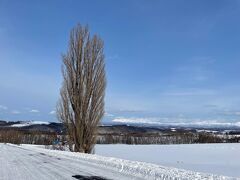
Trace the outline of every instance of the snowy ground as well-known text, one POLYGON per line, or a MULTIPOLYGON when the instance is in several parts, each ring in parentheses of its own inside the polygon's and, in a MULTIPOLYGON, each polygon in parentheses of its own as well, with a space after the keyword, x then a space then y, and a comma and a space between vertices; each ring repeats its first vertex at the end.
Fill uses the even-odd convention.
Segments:
POLYGON ((111 156, 124 159, 147 162, 166 166, 171 167, 180 168, 194 171, 217 174, 222 175, 234 177, 240 177, 240 143, 236 144, 202 144, 180 145, 96 145, 96 154, 111 157, 111 156))
MULTIPOLYGON (((142 179, 164 179, 168 180, 189 179, 237 179, 235 178, 230 178, 208 174, 193 172, 174 168, 170 168, 143 162, 139 162, 106 157, 95 155, 91 155, 61 151, 49 150, 30 145, 22 145, 20 146, 8 144, 0 144, 0 180, 9 180, 16 179, 20 180, 55 179, 59 180, 64 179, 84 179, 80 177, 91 177, 95 176, 102 177, 102 179, 115 179, 119 180, 142 179)), ((131 154, 129 146, 125 153, 131 154)), ((100 153, 100 146, 97 148, 100 153)), ((94 179, 93 177, 88 179, 94 179)))
POLYGON ((37 121, 22 121, 22 122, 15 124, 11 125, 11 127, 24 127, 34 125, 42 125, 42 124, 46 125, 51 124, 49 122, 37 121))

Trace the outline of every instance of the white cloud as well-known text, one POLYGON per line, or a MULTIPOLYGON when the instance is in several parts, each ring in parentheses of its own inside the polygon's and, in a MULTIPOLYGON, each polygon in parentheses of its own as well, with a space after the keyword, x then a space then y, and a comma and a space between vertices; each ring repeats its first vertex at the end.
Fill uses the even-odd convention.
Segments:
POLYGON ((120 109, 117 111, 127 113, 138 113, 145 112, 145 110, 137 109, 120 109))
POLYGON ((136 124, 147 124, 165 126, 178 126, 187 127, 191 126, 198 127, 220 127, 225 126, 223 127, 230 126, 235 126, 240 127, 240 122, 225 122, 217 120, 211 119, 192 119, 187 121, 185 120, 187 119, 179 117, 181 118, 136 118, 132 117, 128 118, 122 117, 118 117, 116 118, 112 121, 117 123, 136 124))
POLYGON ((146 124, 144 123, 150 124, 154 124, 159 123, 152 118, 130 118, 118 117, 112 120, 113 122, 126 123, 141 123, 146 124))
POLYGON ((48 113, 51 115, 53 115, 57 113, 55 112, 57 111, 53 110, 52 111, 48 113))
POLYGON ((226 110, 221 114, 232 116, 240 116, 240 111, 234 111, 226 110))
POLYGON ((5 105, 0 105, 0 110, 7 110, 9 108, 5 106, 3 106, 5 105))
POLYGON ((162 94, 162 95, 169 96, 199 96, 214 95, 217 93, 215 90, 207 89, 185 89, 187 90, 173 91, 167 92, 162 94))
POLYGON ((29 111, 31 112, 29 113, 39 113, 40 111, 35 109, 33 109, 29 111))
POLYGON ((17 110, 14 110, 10 112, 13 114, 21 114, 21 112, 17 110))
POLYGON ((107 58, 107 59, 112 60, 119 60, 120 58, 118 54, 113 54, 115 55, 112 55, 108 57, 107 58))
POLYGON ((105 112, 104 116, 109 117, 114 117, 114 115, 109 113, 105 112))

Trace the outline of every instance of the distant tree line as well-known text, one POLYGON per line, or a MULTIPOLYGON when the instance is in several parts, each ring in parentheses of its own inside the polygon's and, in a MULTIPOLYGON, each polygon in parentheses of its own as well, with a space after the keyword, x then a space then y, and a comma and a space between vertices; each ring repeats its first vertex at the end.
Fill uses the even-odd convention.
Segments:
POLYGON ((100 144, 153 144, 184 144, 205 143, 236 143, 240 142, 240 137, 238 136, 226 135, 220 135, 220 136, 215 134, 203 132, 199 133, 195 133, 190 132, 186 133, 181 133, 161 134, 162 135, 156 134, 157 135, 151 134, 129 134, 123 135, 111 134, 99 135, 97 139, 97 143, 100 144))
MULTIPOLYGON (((219 135, 211 133, 203 132, 198 133, 190 132, 175 132, 173 133, 168 133, 164 134, 154 133, 150 134, 140 133, 135 133, 119 134, 115 133, 109 134, 101 134, 95 135, 97 140, 97 144, 183 144, 206 143, 236 143, 240 142, 240 137, 238 136, 226 134, 224 135, 219 135)), ((69 135, 60 135, 56 133, 45 132, 35 131, 31 131, 7 130, 0 130, 0 143, 26 144, 52 145, 60 144, 63 145, 68 144, 67 140, 69 135)))
POLYGON ((51 145, 52 143, 58 139, 58 135, 56 133, 52 133, 48 132, 49 133, 37 131, 29 131, 29 132, 17 130, 0 130, 0 143, 4 143, 21 144, 30 144, 47 145, 51 145))
POLYGON ((136 134, 127 134, 123 135, 111 134, 99 135, 97 139, 97 143, 100 144, 119 144, 117 143, 124 144, 178 144, 193 143, 195 142, 197 138, 196 135, 189 133, 180 134, 182 133, 176 134, 163 134, 159 135, 158 133, 154 134, 147 134, 141 133, 143 134, 134 133, 136 134))

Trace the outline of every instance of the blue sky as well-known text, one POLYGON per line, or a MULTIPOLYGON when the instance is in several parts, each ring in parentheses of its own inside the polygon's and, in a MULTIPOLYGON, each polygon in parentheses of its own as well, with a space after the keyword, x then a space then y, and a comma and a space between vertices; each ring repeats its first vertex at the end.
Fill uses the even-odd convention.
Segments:
POLYGON ((62 79, 60 70, 62 53, 66 52, 70 29, 78 23, 89 25, 91 32, 99 34, 105 42, 106 65, 108 85, 106 95, 106 119, 129 118, 138 120, 151 118, 175 121, 181 121, 185 119, 236 122, 240 121, 240 59, 240 1, 214 0, 210 1, 206 0, 198 1, 184 0, 163 1, 133 0, 113 1, 109 0, 97 1, 63 1, 59 0, 43 1, 14 1, 0 0, 0 119, 15 120, 34 120, 55 121, 54 109, 59 96, 59 90, 62 79))

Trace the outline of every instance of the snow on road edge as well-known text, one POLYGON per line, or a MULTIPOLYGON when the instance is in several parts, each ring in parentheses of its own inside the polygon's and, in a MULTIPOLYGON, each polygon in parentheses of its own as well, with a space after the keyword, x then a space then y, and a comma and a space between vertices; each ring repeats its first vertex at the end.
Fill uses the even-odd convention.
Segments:
POLYGON ((41 153, 43 152, 57 157, 62 156, 68 157, 76 159, 77 158, 82 160, 89 164, 94 164, 100 167, 103 167, 111 169, 121 173, 132 175, 140 178, 149 179, 179 180, 186 179, 202 179, 222 180, 239 179, 237 178, 233 178, 229 177, 210 174, 195 172, 187 170, 161 166, 149 163, 133 161, 120 159, 112 157, 105 157, 97 155, 79 153, 62 151, 45 149, 40 148, 36 146, 28 145, 23 145, 19 146, 11 144, 7 144, 9 145, 38 152, 41 153))

